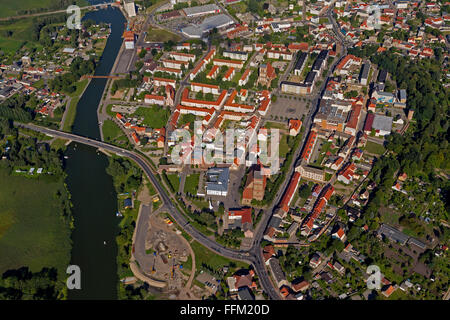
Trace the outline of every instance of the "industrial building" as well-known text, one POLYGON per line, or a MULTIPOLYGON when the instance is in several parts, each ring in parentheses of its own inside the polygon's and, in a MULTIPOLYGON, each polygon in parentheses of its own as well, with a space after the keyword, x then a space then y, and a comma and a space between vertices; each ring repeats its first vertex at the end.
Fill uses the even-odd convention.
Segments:
POLYGON ((184 8, 183 10, 184 14, 188 17, 197 17, 203 15, 218 13, 221 11, 219 7, 215 4, 206 4, 208 5, 199 6, 184 8))
POLYGON ((201 24, 197 25, 191 25, 187 27, 181 29, 182 33, 191 38, 201 38, 207 33, 215 28, 219 29, 230 25, 235 22, 228 16, 224 14, 217 15, 205 18, 201 24))

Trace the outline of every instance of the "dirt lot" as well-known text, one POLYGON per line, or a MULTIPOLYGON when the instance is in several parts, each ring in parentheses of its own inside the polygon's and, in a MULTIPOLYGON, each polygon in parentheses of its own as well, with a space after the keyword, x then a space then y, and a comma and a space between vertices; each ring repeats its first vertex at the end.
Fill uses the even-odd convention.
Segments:
POLYGON ((189 259, 190 251, 182 237, 174 232, 172 227, 169 227, 164 221, 165 214, 151 215, 150 222, 149 231, 147 235, 145 247, 150 261, 150 270, 142 270, 153 278, 168 281, 168 290, 172 292, 181 290, 189 277, 190 271, 180 266, 186 263, 189 259))

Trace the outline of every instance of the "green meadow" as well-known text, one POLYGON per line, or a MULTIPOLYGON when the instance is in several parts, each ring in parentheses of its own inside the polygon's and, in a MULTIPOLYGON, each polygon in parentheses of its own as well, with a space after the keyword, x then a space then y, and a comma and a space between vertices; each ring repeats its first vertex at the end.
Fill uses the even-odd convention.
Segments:
POLYGON ((39 271, 44 267, 57 267, 59 277, 65 276, 65 271, 70 261, 71 243, 70 237, 71 233, 69 226, 61 219, 57 205, 58 201, 55 196, 58 191, 64 188, 62 180, 53 181, 43 178, 33 179, 20 176, 12 176, 4 169, 0 169, 0 275, 8 270, 28 266, 33 273, 39 271))

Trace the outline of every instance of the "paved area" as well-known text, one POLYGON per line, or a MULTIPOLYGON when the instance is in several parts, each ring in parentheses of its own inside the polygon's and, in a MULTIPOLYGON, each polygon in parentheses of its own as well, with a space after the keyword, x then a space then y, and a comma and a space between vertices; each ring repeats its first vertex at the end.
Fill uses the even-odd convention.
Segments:
POLYGON ((285 98, 285 94, 277 96, 277 101, 272 104, 266 117, 268 120, 276 117, 281 118, 279 117, 295 118, 299 119, 305 114, 309 111, 307 106, 309 102, 309 98, 299 97, 285 98))
POLYGON ((126 50, 122 48, 119 54, 118 62, 115 66, 115 68, 112 73, 127 73, 134 70, 134 62, 133 64, 135 54, 135 50, 130 50, 132 49, 126 50))

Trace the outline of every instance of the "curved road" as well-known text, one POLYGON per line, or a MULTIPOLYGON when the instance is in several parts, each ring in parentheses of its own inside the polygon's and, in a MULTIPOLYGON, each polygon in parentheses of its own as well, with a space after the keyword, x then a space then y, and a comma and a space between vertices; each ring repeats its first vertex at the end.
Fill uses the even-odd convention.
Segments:
MULTIPOLYGON (((179 225, 196 240, 206 247, 225 257, 235 260, 241 260, 253 265, 260 277, 262 286, 272 299, 279 299, 278 293, 273 287, 269 279, 263 276, 266 271, 263 264, 258 258, 260 254, 250 254, 249 252, 229 249, 222 246, 205 236, 193 227, 184 216, 173 204, 165 190, 161 186, 159 182, 153 173, 150 165, 144 157, 134 152, 111 145, 104 142, 73 134, 29 124, 17 123, 15 121, 14 125, 46 134, 51 136, 69 140, 105 150, 130 159, 136 162, 142 169, 154 185, 161 196, 166 207, 170 210, 170 214, 179 225)), ((250 253, 256 253, 254 249, 253 247, 250 253)))

